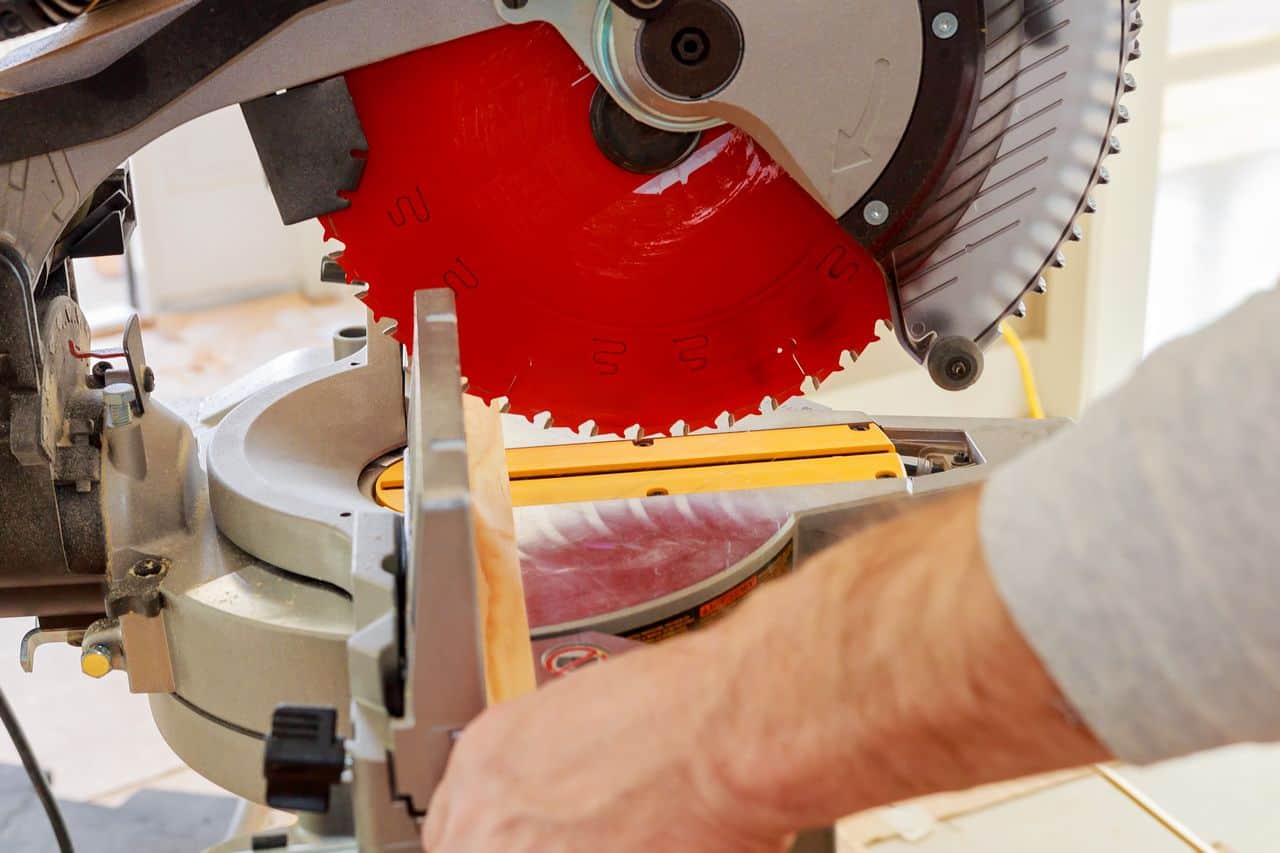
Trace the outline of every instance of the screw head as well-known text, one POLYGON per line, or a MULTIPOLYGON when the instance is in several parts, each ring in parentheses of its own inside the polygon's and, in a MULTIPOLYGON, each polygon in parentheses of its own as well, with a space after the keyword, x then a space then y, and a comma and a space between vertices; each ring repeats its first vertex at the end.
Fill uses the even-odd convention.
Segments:
POLYGON ((165 573, 167 569, 166 563, 163 559, 155 558, 145 558, 135 563, 130 569, 130 573, 138 577, 154 577, 165 573))
POLYGON ((884 224, 889 220, 890 212, 888 205, 882 201, 874 200, 866 205, 863 212, 864 220, 869 224, 873 226, 879 226, 884 224))
POLYGON ((949 39, 953 37, 958 33, 959 27, 959 21, 956 15, 950 12, 942 12, 935 16, 932 22, 932 31, 937 38, 944 39, 949 39))

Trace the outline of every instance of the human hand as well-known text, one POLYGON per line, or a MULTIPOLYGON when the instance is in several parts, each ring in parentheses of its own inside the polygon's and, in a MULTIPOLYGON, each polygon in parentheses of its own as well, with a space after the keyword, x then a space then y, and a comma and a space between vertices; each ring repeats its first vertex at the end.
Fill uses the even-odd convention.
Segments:
POLYGON ((722 672, 710 647, 695 635, 657 648, 645 648, 578 672, 529 696, 488 710, 465 731, 452 752, 446 776, 433 798, 423 830, 423 844, 428 853, 600 852, 676 850, 734 853, 776 853, 786 849, 786 828, 775 825, 737 795, 723 764, 728 691, 719 682, 722 672))

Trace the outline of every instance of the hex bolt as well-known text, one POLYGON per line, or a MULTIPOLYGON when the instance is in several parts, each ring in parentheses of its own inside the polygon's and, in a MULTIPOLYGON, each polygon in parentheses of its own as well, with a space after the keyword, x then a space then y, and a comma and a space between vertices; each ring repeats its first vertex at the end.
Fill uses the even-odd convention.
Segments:
POLYGON ((81 667, 83 673, 96 679, 102 678, 112 670, 112 653, 110 648, 102 644, 94 644, 83 648, 81 656, 81 667))
POLYGON ((864 219, 869 225, 876 226, 884 225, 888 221, 890 214, 890 210, 888 206, 885 202, 879 200, 875 200, 868 203, 865 207, 863 213, 864 219))
POLYGON ((116 383, 105 387, 103 394, 103 400, 107 415, 107 427, 112 428, 126 426, 132 422, 133 415, 132 404, 136 397, 136 393, 132 385, 125 383, 116 383))
POLYGON ((946 40, 952 38, 958 33, 959 27, 959 21, 956 15, 950 12, 941 12, 935 16, 932 22, 932 31, 936 37, 946 40))
POLYGON ((678 62, 685 65, 692 66, 699 64, 706 60, 710 52, 710 41, 706 32, 696 27, 688 27, 677 33, 672 45, 673 54, 678 62))

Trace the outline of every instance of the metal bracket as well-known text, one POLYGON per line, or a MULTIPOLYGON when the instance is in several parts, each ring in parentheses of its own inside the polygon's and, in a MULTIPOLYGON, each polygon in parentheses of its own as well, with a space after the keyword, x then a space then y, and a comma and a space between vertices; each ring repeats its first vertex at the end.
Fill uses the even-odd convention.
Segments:
POLYGON ((473 529, 454 294, 448 289, 418 291, 415 297, 415 348, 413 353, 406 474, 407 566, 405 585, 406 717, 392 723, 397 794, 409 799, 415 812, 423 813, 444 771, 456 734, 485 708, 486 694, 476 582, 476 558, 473 529))
POLYGON ((34 668, 34 657, 38 648, 44 645, 56 643, 66 643, 72 645, 79 645, 85 635, 85 630, 59 629, 55 630, 36 627, 28 631, 20 641, 19 662, 22 670, 27 673, 32 673, 34 668))

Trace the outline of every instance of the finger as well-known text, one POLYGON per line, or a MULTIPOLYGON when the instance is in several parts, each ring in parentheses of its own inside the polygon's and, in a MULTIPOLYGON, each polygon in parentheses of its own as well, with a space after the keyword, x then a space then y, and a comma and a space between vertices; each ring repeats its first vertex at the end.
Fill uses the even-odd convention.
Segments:
POLYGON ((448 816, 449 788, 446 778, 435 791, 429 804, 427 814, 422 827, 422 843, 426 853, 434 853, 443 846, 448 816))

